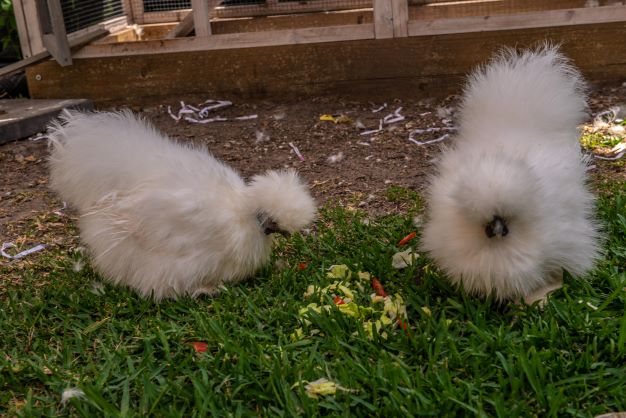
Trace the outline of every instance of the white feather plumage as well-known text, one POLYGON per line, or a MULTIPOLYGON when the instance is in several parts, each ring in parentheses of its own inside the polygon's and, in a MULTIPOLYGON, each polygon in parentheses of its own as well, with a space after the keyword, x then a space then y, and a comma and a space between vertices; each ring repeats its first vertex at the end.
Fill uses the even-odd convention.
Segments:
POLYGON ((157 300, 185 294, 192 295, 215 292, 220 284, 245 278, 250 275, 268 260, 271 250, 272 237, 265 234, 262 222, 272 219, 282 231, 294 232, 309 224, 315 216, 315 206, 307 188, 293 171, 270 172, 255 177, 248 184, 234 171, 203 150, 176 143, 157 131, 148 123, 127 111, 116 113, 89 113, 67 112, 48 129, 51 142, 51 187, 79 211, 81 237, 90 250, 93 263, 97 270, 114 283, 131 286, 144 296, 152 296, 157 300))
POLYGON ((485 67, 477 70, 471 75, 462 100, 458 135, 452 147, 444 151, 428 192, 429 205, 427 222, 423 231, 422 246, 456 285, 460 285, 471 293, 482 295, 493 294, 500 300, 524 297, 529 303, 560 284, 563 268, 575 276, 581 276, 591 268, 598 254, 598 229, 593 217, 595 200, 585 185, 587 163, 580 151, 577 126, 586 118, 586 102, 581 76, 553 46, 545 46, 535 50, 518 53, 509 49, 497 56, 485 67))

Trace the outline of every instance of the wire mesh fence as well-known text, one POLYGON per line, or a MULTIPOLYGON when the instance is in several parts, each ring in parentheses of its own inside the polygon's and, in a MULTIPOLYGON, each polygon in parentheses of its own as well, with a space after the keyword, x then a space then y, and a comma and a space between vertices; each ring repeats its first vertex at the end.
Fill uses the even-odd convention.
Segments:
MULTIPOLYGON (((455 3, 455 1, 456 0, 408 0, 409 5, 424 5, 440 3, 455 3)), ((457 4, 459 2, 457 1, 456 1, 457 4)))
POLYGON ((122 0, 61 0, 61 6, 65 22, 66 31, 70 33, 107 20, 124 15, 122 0))
MULTIPOLYGON (((241 17, 308 12, 321 12, 372 7, 372 0, 209 0, 210 10, 211 17, 241 17)), ((143 0, 143 9, 145 13, 174 11, 191 8, 191 0, 143 0)))
POLYGON ((145 12, 157 12, 187 9, 191 8, 191 0, 143 0, 143 7, 145 12))

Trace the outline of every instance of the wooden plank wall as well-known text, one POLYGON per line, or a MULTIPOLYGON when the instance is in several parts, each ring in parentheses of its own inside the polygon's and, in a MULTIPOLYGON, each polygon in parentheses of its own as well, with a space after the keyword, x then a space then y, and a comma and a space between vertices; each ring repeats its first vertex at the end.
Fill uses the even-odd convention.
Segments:
POLYGON ((534 45, 547 39, 562 44, 565 52, 592 82, 621 81, 626 80, 626 42, 617 42, 626 32, 626 22, 609 23, 486 32, 351 41, 172 53, 165 58, 161 54, 79 59, 71 67, 61 68, 54 62, 45 62, 29 69, 27 75, 32 96, 38 98, 84 97, 99 102, 107 101, 130 103, 153 96, 168 95, 202 94, 213 97, 300 97, 304 95, 336 94, 376 98, 438 96, 459 90, 463 77, 471 68, 487 59, 495 51, 504 45, 521 47, 534 45))

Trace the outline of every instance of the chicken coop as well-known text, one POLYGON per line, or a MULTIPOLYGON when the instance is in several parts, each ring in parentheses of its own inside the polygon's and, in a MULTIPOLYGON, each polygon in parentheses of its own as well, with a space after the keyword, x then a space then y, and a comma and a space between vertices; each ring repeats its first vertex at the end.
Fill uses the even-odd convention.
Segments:
POLYGON ((399 95, 438 94, 458 88, 462 75, 503 45, 523 47, 547 40, 562 44, 564 50, 592 82, 625 79, 626 72, 626 0, 246 0, 13 0, 23 55, 26 59, 29 89, 33 98, 85 97, 96 101, 123 100, 168 94, 208 93, 239 96, 288 95, 343 93, 399 95))

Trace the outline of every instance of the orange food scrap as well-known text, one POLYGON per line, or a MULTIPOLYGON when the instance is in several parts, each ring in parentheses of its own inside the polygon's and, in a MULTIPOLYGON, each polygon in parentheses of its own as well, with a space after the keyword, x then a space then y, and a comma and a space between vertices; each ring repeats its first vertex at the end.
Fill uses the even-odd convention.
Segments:
POLYGON ((335 296, 333 300, 333 301, 335 304, 336 305, 341 305, 345 304, 345 301, 339 296, 335 296))
POLYGON ((412 232, 399 241, 398 246, 401 247, 405 245, 410 241, 416 237, 416 232, 412 232))
POLYGON ((385 297, 387 296, 383 286, 379 280, 375 278, 372 278, 371 283, 371 285, 374 290, 378 296, 385 297))
POLYGON ((196 352, 206 352, 208 348, 208 344, 205 342, 192 342, 190 343, 196 352))

